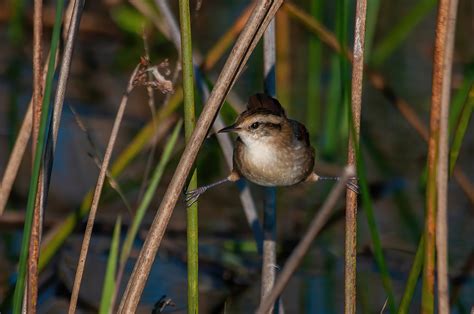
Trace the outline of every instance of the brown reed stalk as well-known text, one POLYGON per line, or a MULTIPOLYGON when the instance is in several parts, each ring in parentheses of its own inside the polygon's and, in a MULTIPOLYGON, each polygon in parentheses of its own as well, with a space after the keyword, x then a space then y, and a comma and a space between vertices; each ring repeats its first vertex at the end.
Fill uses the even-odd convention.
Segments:
POLYGON ((87 223, 80 254, 71 296, 68 313, 71 314, 75 313, 83 274, 86 260, 93 227, 105 179, 112 153, 117 137, 129 96, 134 86, 134 82, 139 68, 138 64, 130 77, 126 90, 123 96, 116 115, 105 153, 96 185, 87 223))
POLYGON ((43 4, 43 0, 35 0, 34 3, 33 26, 33 94, 32 98, 33 106, 33 122, 32 151, 33 157, 35 153, 38 136, 41 113, 42 95, 43 87, 41 71, 42 65, 41 66, 42 54, 42 33, 43 23, 42 18, 43 4))
POLYGON ((283 0, 272 1, 268 0, 262 0, 257 3, 253 12, 232 51, 197 122, 196 127, 192 134, 161 203, 141 251, 127 286, 119 308, 119 313, 131 313, 135 312, 155 256, 174 208, 183 188, 186 179, 197 155, 199 149, 225 97, 246 63, 266 27, 275 14, 283 0))
POLYGON ((458 0, 450 0, 446 5, 449 9, 447 16, 445 53, 443 64, 441 104, 439 146, 439 155, 437 169, 438 173, 437 190, 438 198, 437 200, 438 204, 436 233, 437 267, 438 313, 443 314, 449 314, 450 310, 449 305, 449 288, 448 265, 448 218, 447 211, 449 164, 449 136, 448 132, 449 128, 449 110, 451 90, 451 80, 453 57, 453 53, 457 14, 458 0))
MULTIPOLYGON (((445 313, 450 310, 447 295, 447 284, 446 280, 447 272, 447 254, 446 250, 447 226, 446 220, 447 216, 446 210, 448 169, 447 143, 448 139, 448 116, 449 112, 450 84, 453 40, 453 33, 448 39, 448 30, 451 4, 449 0, 440 0, 438 10, 434 50, 432 89, 432 98, 430 120, 430 131, 428 145, 428 172, 425 223, 425 243, 421 313, 434 313, 434 299, 436 236, 441 236, 440 242, 442 250, 441 265, 442 278, 441 278, 443 298, 440 305, 445 313), (442 235, 437 234, 437 211, 442 202, 443 206, 441 214, 442 235), (443 156, 439 155, 444 152, 443 156)), ((451 34, 455 24, 451 24, 451 34)))
MULTIPOLYGON (((32 130, 32 155, 34 159, 38 138, 41 115, 42 99, 43 88, 41 71, 42 69, 42 32, 43 24, 42 18, 43 4, 42 0, 34 0, 33 28, 33 86, 32 105, 33 109, 32 130)), ((39 251, 41 216, 39 203, 39 199, 36 199, 34 208, 32 226, 30 238, 28 265, 28 283, 26 287, 26 309, 28 313, 36 313, 37 293, 38 293, 37 274, 38 273, 37 266, 39 251)), ((42 194, 43 186, 41 183, 38 188, 38 194, 42 194)), ((43 178, 42 173, 39 178, 43 178)))
MULTIPOLYGON (((365 29, 367 5, 367 0, 357 0, 356 7, 353 56, 352 85, 351 105, 352 115, 352 127, 350 131, 348 150, 348 166, 355 166, 356 162, 356 149, 355 145, 358 145, 359 140, 362 93, 364 65, 365 29)), ((346 196, 346 219, 345 242, 345 313, 356 313, 356 263, 357 247, 356 243, 357 227, 357 193, 348 188, 346 196)))
POLYGON ((311 245, 315 238, 326 224, 330 217, 334 207, 341 194, 344 192, 345 186, 349 178, 353 177, 355 174, 353 166, 347 166, 342 177, 334 187, 321 208, 315 215, 310 224, 305 234, 293 251, 287 261, 283 269, 277 279, 273 289, 271 291, 262 301, 256 312, 260 314, 268 313, 270 309, 281 294, 311 245))

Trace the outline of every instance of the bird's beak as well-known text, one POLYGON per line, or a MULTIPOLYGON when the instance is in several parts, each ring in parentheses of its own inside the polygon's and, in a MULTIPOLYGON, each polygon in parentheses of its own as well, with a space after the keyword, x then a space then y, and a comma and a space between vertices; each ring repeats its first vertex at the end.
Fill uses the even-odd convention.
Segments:
POLYGON ((240 130, 241 129, 240 127, 236 127, 236 124, 235 124, 228 126, 218 131, 218 133, 235 132, 240 130))

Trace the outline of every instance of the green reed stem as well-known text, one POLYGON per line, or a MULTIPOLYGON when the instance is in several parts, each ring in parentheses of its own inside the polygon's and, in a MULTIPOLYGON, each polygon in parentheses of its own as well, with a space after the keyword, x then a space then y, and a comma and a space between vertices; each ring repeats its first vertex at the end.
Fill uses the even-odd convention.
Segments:
POLYGON ((13 303, 13 314, 21 313, 22 310, 23 296, 25 288, 25 282, 29 244, 29 240, 31 232, 33 213, 39 182, 39 177, 41 165, 43 158, 46 138, 50 103, 53 83, 55 56, 57 51, 60 37, 61 19, 64 5, 64 1, 60 0, 56 2, 56 10, 55 21, 51 43, 50 57, 47 75, 45 83, 45 87, 40 124, 37 147, 35 154, 32 175, 30 181, 30 185, 26 210, 24 230, 23 235, 21 249, 17 282, 15 287, 13 303))
POLYGON ((133 243, 137 234, 142 221, 151 202, 156 193, 156 190, 166 167, 171 157, 172 152, 175 147, 181 129, 182 123, 180 120, 175 127, 171 136, 166 144, 158 164, 153 173, 150 182, 138 207, 131 225, 127 232, 121 251, 120 260, 121 267, 124 265, 131 251, 133 243))
POLYGON ((474 109, 474 83, 470 89, 469 95, 461 112, 458 124, 454 132, 453 140, 450 152, 450 168, 449 166, 450 173, 452 173, 456 164, 463 141, 465 135, 474 109))
POLYGON ((424 235, 422 235, 419 242, 414 261, 408 277, 407 283, 399 308, 399 314, 404 314, 408 313, 410 304, 422 269, 424 256, 424 235))
MULTIPOLYGON (((190 138, 195 126, 194 86, 192 51, 192 43, 189 4, 189 0, 180 0, 179 5, 181 36, 181 50, 184 100, 184 116, 185 136, 187 142, 190 138)), ((198 313, 198 208, 197 202, 187 208, 187 240, 188 284, 188 297, 187 312, 193 314, 198 313)), ((197 188, 197 169, 195 169, 188 186, 190 190, 197 188)))
POLYGON ((462 83, 453 96, 450 107, 449 126, 449 130, 450 134, 454 134, 455 129, 457 126, 460 119, 461 114, 465 105, 471 89, 474 84, 474 63, 467 66, 462 83))
POLYGON ((384 257, 382 245, 380 238, 380 235, 375 218, 374 210, 372 200, 369 191, 363 157, 359 149, 356 150, 357 158, 358 177, 361 190, 362 204, 364 208, 371 237, 374 253, 374 257, 381 274, 381 279, 388 298, 388 307, 391 313, 397 313, 397 308, 394 296, 392 283, 386 262, 384 257))
POLYGON ((115 276, 117 265, 118 255, 118 251, 120 239, 121 220, 121 216, 118 216, 114 229, 110 249, 104 281, 103 286, 101 299, 100 303, 99 314, 104 314, 111 313, 111 305, 113 293, 114 293, 116 284, 120 284, 115 282, 115 276))

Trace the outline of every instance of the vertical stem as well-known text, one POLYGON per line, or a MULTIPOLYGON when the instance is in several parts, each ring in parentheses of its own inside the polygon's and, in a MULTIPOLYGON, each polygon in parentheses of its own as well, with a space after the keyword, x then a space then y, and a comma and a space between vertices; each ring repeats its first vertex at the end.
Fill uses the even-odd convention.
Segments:
POLYGON ((42 47, 41 43, 42 33, 42 0, 34 0, 34 17, 33 40, 33 94, 32 98, 33 108, 33 126, 32 130, 33 134, 32 139, 32 149, 33 157, 35 152, 37 140, 38 138, 39 124, 41 113, 42 87, 41 62, 42 54, 42 47))
MULTIPOLYGON (((264 237, 263 252, 262 281, 261 296, 262 300, 269 294, 275 283, 277 261, 276 260, 276 188, 270 187, 266 189, 263 221, 264 237)), ((275 26, 275 18, 270 23, 264 35, 264 88, 266 93, 274 97, 276 96, 276 57, 275 26)))
MULTIPOLYGON (((267 187, 265 190, 265 199, 263 217, 263 229, 264 235, 263 250, 262 267, 261 300, 264 300, 271 291, 275 283, 276 271, 276 187, 267 187)), ((276 64, 275 41, 275 20, 273 18, 264 34, 263 42, 264 50, 264 92, 273 97, 276 95, 276 85, 275 68, 276 64)), ((269 313, 273 312, 273 307, 270 308, 269 313)))
MULTIPOLYGON (((42 67, 41 63, 42 55, 42 47, 41 43, 42 35, 42 0, 34 0, 34 7, 33 40, 33 88, 32 105, 33 109, 32 132, 32 154, 34 158, 38 138, 41 115, 42 91, 42 67)), ((41 216, 39 202, 39 198, 36 198, 35 202, 29 248, 28 265, 27 312, 36 314, 38 287, 38 265, 39 247, 41 228, 41 216)), ((42 194, 42 189, 45 187, 40 183, 38 196, 42 194)), ((44 172, 39 176, 43 179, 44 172)))
MULTIPOLYGON (((189 0, 180 0, 179 5, 181 36, 181 45, 182 67, 184 98, 184 108, 185 138, 188 143, 195 126, 194 86, 192 51, 192 43, 191 28, 189 6, 189 0)), ((187 208, 187 242, 188 296, 188 313, 198 313, 198 208, 196 203, 187 208)), ((197 169, 195 169, 191 178, 188 189, 193 189, 197 188, 197 169)))
POLYGON ((443 11, 447 10, 446 16, 447 20, 444 25, 438 25, 445 28, 445 41, 443 44, 444 54, 441 71, 442 79, 440 111, 440 130, 438 152, 439 155, 437 169, 438 173, 437 188, 437 202, 438 210, 436 220, 437 225, 436 230, 437 266, 438 290, 438 312, 441 314, 449 314, 449 290, 448 267, 448 245, 447 200, 447 189, 449 170, 449 162, 448 158, 449 152, 448 142, 449 134, 449 112, 451 81, 451 75, 455 29, 458 1, 456 0, 452 0, 445 2, 440 2, 440 11, 443 4, 443 11))
MULTIPOLYGON (((440 0, 439 3, 435 38, 433 68, 432 91, 432 98, 430 120, 430 132, 428 144, 428 177, 426 201, 425 230, 425 237, 426 241, 424 255, 424 266, 422 296, 422 313, 434 313, 434 294, 435 260, 436 218, 436 214, 439 198, 437 185, 442 179, 438 170, 440 139, 441 110, 443 98, 449 101, 443 93, 443 81, 446 53, 446 39, 450 1, 448 0, 440 0)), ((447 177, 443 179, 446 181, 447 177)))
POLYGON ((409 308, 422 268, 423 264, 424 240, 424 236, 422 235, 420 240, 418 246, 412 267, 409 274, 402 298, 400 304, 398 314, 406 314, 409 312, 409 308))
MULTIPOLYGON (((352 103, 352 124, 351 133, 356 132, 349 137, 348 158, 348 165, 354 165, 356 160, 356 148, 355 146, 358 142, 360 127, 360 119, 362 95, 363 72, 364 62, 364 48, 365 26, 367 4, 366 0, 357 0, 356 9, 353 57, 352 88, 352 93, 351 97, 352 103)), ((356 259, 357 207, 357 194, 351 190, 347 188, 346 205, 345 267, 345 314, 356 313, 356 259)))

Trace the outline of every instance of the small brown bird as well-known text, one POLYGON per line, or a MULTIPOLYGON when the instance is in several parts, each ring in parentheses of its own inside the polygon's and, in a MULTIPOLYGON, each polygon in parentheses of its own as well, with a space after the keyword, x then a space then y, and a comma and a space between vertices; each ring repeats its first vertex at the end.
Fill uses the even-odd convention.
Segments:
MULTIPOLYGON (((234 182, 243 177, 250 181, 262 186, 289 186, 304 182, 313 182, 324 179, 338 180, 340 177, 322 177, 313 172, 315 157, 315 149, 310 145, 308 133, 304 125, 287 117, 279 101, 265 94, 255 94, 249 98, 247 109, 239 115, 235 123, 219 131, 219 133, 226 132, 234 132, 238 134, 234 149, 233 160, 233 169, 229 176, 224 179, 209 185, 200 187, 194 190, 186 192, 186 199, 188 206, 194 203, 207 189, 226 182, 234 182)), ((349 182, 348 187, 357 193, 357 185, 353 182, 349 182)))

